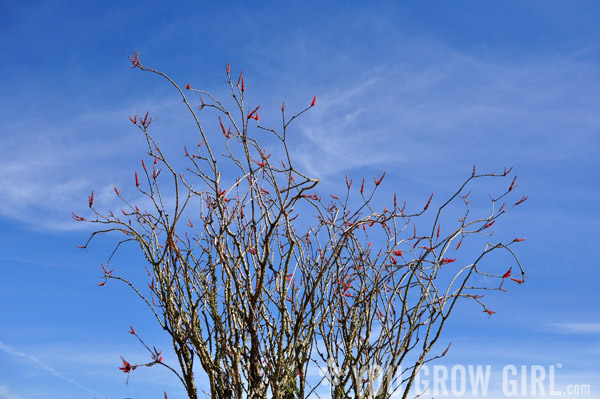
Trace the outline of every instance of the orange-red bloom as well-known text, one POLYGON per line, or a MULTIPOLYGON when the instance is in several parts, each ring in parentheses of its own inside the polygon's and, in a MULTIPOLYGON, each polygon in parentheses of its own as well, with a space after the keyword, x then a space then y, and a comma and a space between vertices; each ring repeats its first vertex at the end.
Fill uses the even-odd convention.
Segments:
POLYGON ((89 197, 89 207, 91 208, 93 204, 94 198, 94 192, 92 191, 89 197))
POLYGON ((434 193, 432 193, 429 199, 424 208, 424 211, 427 210, 430 204, 433 197, 434 193))
POLYGON ((382 176, 381 176, 379 180, 378 180, 374 178, 375 184, 377 187, 380 184, 385 176, 386 172, 384 172, 382 176))
POLYGON ((139 52, 134 52, 134 54, 135 58, 133 58, 127 54, 128 58, 129 58, 133 65, 129 68, 133 68, 140 67, 139 54, 139 52))
POLYGON ((311 103, 311 107, 314 106, 315 106, 316 102, 316 96, 314 96, 312 101, 311 103))
POLYGON ((248 114, 247 119, 253 119, 258 120, 259 118, 257 112, 260 107, 260 105, 258 105, 253 111, 248 114))
POLYGON ((131 365, 121 356, 122 361, 123 363, 123 367, 119 367, 119 369, 126 373, 128 373, 131 371, 136 369, 138 367, 135 365, 131 365))
POLYGON ((491 227, 495 222, 496 221, 492 221, 484 225, 483 229, 485 229, 491 227))
POLYGON ((72 212, 72 216, 74 220, 79 221, 81 221, 86 220, 82 217, 77 215, 72 212))
POLYGON ((445 356, 448 352, 450 348, 452 343, 450 342, 448 346, 444 351, 442 354, 442 356, 445 356))
POLYGON ((515 206, 520 204, 527 200, 528 198, 528 196, 523 196, 520 200, 515 203, 515 206))
POLYGON ((515 182, 516 182, 517 177, 516 175, 511 183, 510 187, 509 187, 508 191, 512 191, 515 186, 515 182))

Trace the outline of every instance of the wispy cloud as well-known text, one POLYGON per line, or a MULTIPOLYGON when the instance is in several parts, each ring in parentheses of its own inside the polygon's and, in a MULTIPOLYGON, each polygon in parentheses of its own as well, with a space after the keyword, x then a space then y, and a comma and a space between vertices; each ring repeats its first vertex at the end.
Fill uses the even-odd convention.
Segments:
POLYGON ((413 165, 418 167, 467 158, 500 161, 508 159, 526 159, 546 162, 572 159, 591 154, 600 144, 594 132, 600 124, 597 111, 599 104, 593 94, 598 88, 592 66, 568 55, 550 55, 533 59, 496 59, 492 56, 463 53, 431 42, 417 50, 410 44, 387 64, 365 70, 342 87, 334 82, 324 87, 318 106, 301 122, 307 142, 295 147, 295 153, 311 171, 322 174, 332 174, 348 168, 370 165, 402 166, 413 165))
POLYGON ((32 355, 21 352, 7 345, 0 341, 0 349, 6 353, 17 357, 26 359, 34 364, 50 373, 56 377, 66 381, 77 386, 82 389, 99 396, 104 397, 101 393, 95 391, 66 376, 61 373, 40 360, 36 357, 32 355))
MULTIPOLYGON (((142 138, 127 120, 127 114, 121 105, 113 108, 104 108, 103 112, 83 114, 60 121, 31 120, 27 125, 5 122, 6 137, 0 144, 0 168, 4 171, 0 176, 0 201, 3 205, 0 211, 0 216, 22 222, 36 229, 45 230, 74 230, 83 227, 71 219, 71 211, 86 212, 86 197, 95 188, 96 204, 108 207, 115 202, 113 185, 121 186, 125 175, 132 176, 134 167, 145 150, 142 138), (136 156, 131 156, 131 148, 138 149, 136 156)), ((163 110, 170 107, 170 102, 155 105, 154 109, 163 110)), ((146 104, 130 106, 134 109, 146 109, 146 104)))
POLYGON ((547 325, 548 330, 563 334, 600 334, 600 323, 590 322, 569 322, 565 323, 551 323, 547 325))
POLYGON ((8 386, 1 383, 0 384, 0 398, 7 399, 17 399, 20 397, 11 393, 8 386))

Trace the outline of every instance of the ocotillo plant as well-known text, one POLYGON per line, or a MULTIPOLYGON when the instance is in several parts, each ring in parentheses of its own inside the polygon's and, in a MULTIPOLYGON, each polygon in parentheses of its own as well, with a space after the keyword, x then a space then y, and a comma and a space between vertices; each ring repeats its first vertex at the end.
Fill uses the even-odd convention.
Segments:
MULTIPOLYGON (((278 130, 265 126, 259 116, 260 106, 250 106, 242 72, 234 77, 228 64, 225 79, 232 95, 232 108, 206 91, 178 84, 165 74, 142 65, 137 53, 130 59, 134 68, 163 76, 180 95, 198 129, 199 141, 193 151, 183 148, 189 167, 183 172, 168 158, 148 131, 154 119, 148 114, 129 118, 145 137, 147 156, 140 171, 133 172, 136 193, 115 189, 115 194, 125 205, 119 212, 101 212, 94 207, 93 191, 89 198, 91 217, 72 216, 77 220, 98 224, 85 246, 97 235, 113 232, 123 235, 115 249, 128 242, 137 243, 147 263, 148 285, 142 288, 112 270, 108 259, 101 285, 111 278, 125 282, 149 307, 157 322, 171 337, 177 363, 166 364, 160 352, 140 341, 152 354, 152 362, 132 365, 123 358, 121 370, 128 374, 142 366, 163 365, 179 377, 190 399, 199 397, 194 365, 198 361, 210 385, 204 389, 211 398, 317 398, 317 387, 327 380, 332 398, 363 397, 388 398, 401 386, 406 398, 420 365, 447 354, 446 344, 434 354, 433 348, 459 300, 476 301, 490 317, 494 312, 484 304, 482 290, 502 290, 507 281, 522 284, 525 274, 511 246, 524 239, 518 237, 507 242, 492 241, 491 228, 501 216, 527 199, 510 200, 517 183, 509 178, 510 169, 499 173, 478 173, 474 166, 461 185, 434 208, 433 194, 414 211, 408 211, 406 203, 398 203, 395 193, 388 206, 379 208, 374 197, 384 182, 385 172, 371 181, 346 179, 345 191, 336 195, 321 193, 318 179, 301 172, 292 158, 288 138, 291 123, 318 104, 315 96, 303 110, 288 116, 285 104, 280 105, 281 124, 278 130), (469 188, 484 178, 506 182, 498 195, 492 196, 485 215, 470 205, 469 188), (495 251, 508 251, 515 263, 496 271, 481 262, 495 251), (473 237, 485 237, 480 247, 465 252, 463 244, 473 237), (213 119, 216 132, 201 124, 200 112, 213 119), (133 197, 144 198, 145 208, 132 203, 133 197), (317 369, 326 371, 318 377, 308 371, 317 369), (401 371, 398 366, 410 360, 412 364, 401 371)), ((139 338, 132 326, 130 333, 139 338)))

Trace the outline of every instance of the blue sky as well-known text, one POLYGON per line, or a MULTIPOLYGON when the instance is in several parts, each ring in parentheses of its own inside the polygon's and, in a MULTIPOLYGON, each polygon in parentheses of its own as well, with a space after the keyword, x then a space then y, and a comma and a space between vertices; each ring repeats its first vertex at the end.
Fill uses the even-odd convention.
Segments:
MULTIPOLYGON (((517 251, 530 279, 525 284, 488 298, 488 306, 498 312, 489 319, 475 306, 464 305, 439 344, 454 343, 443 364, 489 364, 500 370, 505 364, 556 366, 556 384, 561 389, 568 384, 590 384, 592 398, 600 398, 600 305, 598 261, 600 178, 600 3, 592 1, 405 2, 377 1, 227 2, 222 7, 213 2, 129 2, 3 1, 0 16, 0 209, 0 311, 0 398, 160 398, 164 389, 174 398, 183 394, 175 379, 162 369, 144 369, 132 375, 128 387, 119 368, 120 356, 143 361, 149 356, 128 332, 130 323, 151 344, 163 348, 169 362, 168 341, 153 324, 149 313, 126 289, 115 282, 99 288, 99 263, 105 261, 112 241, 100 241, 85 252, 74 248, 85 241, 89 230, 71 220, 71 212, 86 214, 88 193, 94 188, 98 207, 110 208, 112 186, 132 187, 132 175, 144 151, 142 139, 127 117, 148 110, 159 117, 153 132, 164 146, 179 149, 196 138, 177 96, 159 78, 130 69, 126 54, 139 50, 144 63, 164 71, 178 82, 222 94, 225 62, 244 72, 248 89, 261 106, 261 121, 276 116, 277 102, 285 100, 291 109, 302 109, 316 94, 319 105, 297 122, 293 154, 306 171, 322 179, 324 190, 342 191, 344 174, 369 178, 387 170, 385 189, 413 203, 423 203, 432 191, 446 195, 469 175, 473 162, 479 170, 494 171, 512 165, 519 178, 519 190, 530 199, 497 224, 497 233, 528 237, 517 251)), ((143 269, 143 259, 132 249, 119 255, 115 267, 134 274, 143 269)))

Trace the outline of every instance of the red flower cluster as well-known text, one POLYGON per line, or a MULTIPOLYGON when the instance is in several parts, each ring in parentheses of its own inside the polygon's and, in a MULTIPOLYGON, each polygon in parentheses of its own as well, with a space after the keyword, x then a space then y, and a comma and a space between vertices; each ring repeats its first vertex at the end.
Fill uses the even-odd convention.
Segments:
POLYGON ((253 111, 248 114, 247 119, 255 119, 257 122, 260 119, 257 113, 257 112, 260 107, 260 105, 253 110, 253 111))
POLYGON ((124 373, 128 373, 131 371, 136 369, 137 367, 137 365, 133 365, 133 366, 129 363, 121 356, 122 361, 123 363, 123 367, 119 367, 119 369, 123 371, 124 373))

